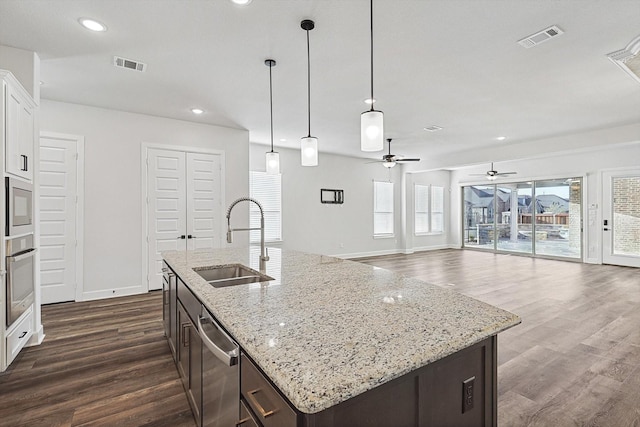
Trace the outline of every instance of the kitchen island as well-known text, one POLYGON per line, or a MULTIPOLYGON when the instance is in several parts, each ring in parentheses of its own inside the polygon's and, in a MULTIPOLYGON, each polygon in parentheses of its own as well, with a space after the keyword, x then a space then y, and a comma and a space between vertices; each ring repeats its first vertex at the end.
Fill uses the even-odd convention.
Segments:
POLYGON ((195 270, 239 264, 258 270, 260 253, 257 248, 197 251, 169 251, 162 254, 165 262, 240 346, 243 353, 275 387, 292 408, 298 425, 403 425, 413 419, 411 425, 445 425, 448 418, 456 425, 496 425, 496 334, 521 322, 516 315, 453 291, 367 265, 328 256, 270 248, 266 272, 274 280, 220 288, 211 287, 195 270))

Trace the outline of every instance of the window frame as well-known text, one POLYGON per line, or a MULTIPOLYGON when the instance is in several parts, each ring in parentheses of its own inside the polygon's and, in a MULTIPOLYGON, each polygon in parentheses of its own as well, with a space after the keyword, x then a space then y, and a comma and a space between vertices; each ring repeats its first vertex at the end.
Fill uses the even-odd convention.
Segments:
POLYGON ((395 237, 395 187, 394 183, 387 181, 379 181, 373 180, 373 238, 391 238, 395 237), (386 200, 392 210, 388 211, 384 211, 378 210, 378 185, 382 185, 381 189, 385 187, 390 190, 390 201, 386 200), (385 214, 386 216, 391 215, 391 222, 390 220, 391 231, 377 232, 376 227, 376 216, 385 214))
POLYGON ((445 233, 445 187, 432 184, 424 184, 414 183, 414 204, 413 209, 414 219, 413 230, 414 236, 440 235, 445 233), (417 187, 426 188, 426 199, 427 211, 418 211, 417 200, 417 187), (426 214, 427 218, 427 227, 426 231, 418 231, 416 227, 418 221, 416 219, 417 214, 426 214), (436 211, 435 207, 436 199, 435 194, 438 190, 441 194, 441 198, 440 202, 441 210, 436 211), (439 215, 441 218, 441 229, 434 229, 434 219, 435 215, 439 215))

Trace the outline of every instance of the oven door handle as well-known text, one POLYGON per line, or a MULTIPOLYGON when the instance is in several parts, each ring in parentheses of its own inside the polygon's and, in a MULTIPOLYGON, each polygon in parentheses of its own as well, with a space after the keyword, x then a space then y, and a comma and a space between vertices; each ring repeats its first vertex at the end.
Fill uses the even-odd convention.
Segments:
POLYGON ((11 256, 7 256, 7 261, 10 262, 17 262, 26 259, 26 258, 34 256, 36 251, 36 247, 15 255, 11 256))

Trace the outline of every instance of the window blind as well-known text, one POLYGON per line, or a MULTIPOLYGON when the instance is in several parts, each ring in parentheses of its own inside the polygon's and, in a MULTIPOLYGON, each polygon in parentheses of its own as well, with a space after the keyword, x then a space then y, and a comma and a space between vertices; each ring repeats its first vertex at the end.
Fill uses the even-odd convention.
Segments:
POLYGON ((444 231, 444 187, 432 186, 431 189, 431 232, 436 233, 440 233, 444 231))
POLYGON ((415 234, 423 234, 429 232, 429 186, 416 184, 414 187, 414 230, 415 234))
MULTIPOLYGON (((263 208, 265 225, 265 241, 269 242, 282 241, 281 206, 281 174, 267 174, 264 172, 250 171, 250 196, 260 202, 263 208)), ((250 203, 250 228, 260 228, 260 210, 254 203, 250 203)), ((260 242, 260 230, 250 231, 250 241, 253 243, 260 242)))
POLYGON ((393 207, 394 203, 393 192, 394 183, 374 181, 374 236, 378 236, 393 235, 394 231, 394 214, 393 207))

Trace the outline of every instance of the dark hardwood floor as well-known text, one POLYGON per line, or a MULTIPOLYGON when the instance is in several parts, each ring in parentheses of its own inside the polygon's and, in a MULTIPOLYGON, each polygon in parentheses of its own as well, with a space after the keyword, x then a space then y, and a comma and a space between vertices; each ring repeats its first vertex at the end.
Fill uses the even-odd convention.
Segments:
POLYGON ((8 370, 0 375, 0 426, 7 426, 196 426, 163 332, 162 319, 162 292, 153 292, 148 294, 95 301, 42 306, 42 319, 46 336, 42 345, 24 349, 8 370))
POLYGON ((498 426, 583 426, 640 427, 640 268, 593 265, 460 250, 442 250, 408 255, 396 255, 358 259, 363 262, 452 289, 513 312, 523 318, 521 324, 499 335, 498 342, 498 426))
MULTIPOLYGON (((601 266, 459 250, 438 251, 360 259, 359 261, 385 268, 459 291, 522 316, 523 323, 499 335, 498 367, 499 389, 498 420, 501 427, 524 426, 608 426, 613 427, 640 426, 640 269, 610 266, 601 266)), ((0 374, 0 426, 196 426, 163 334, 161 292, 88 302, 43 306, 43 320, 46 336, 43 345, 25 349, 5 373, 0 374)))

